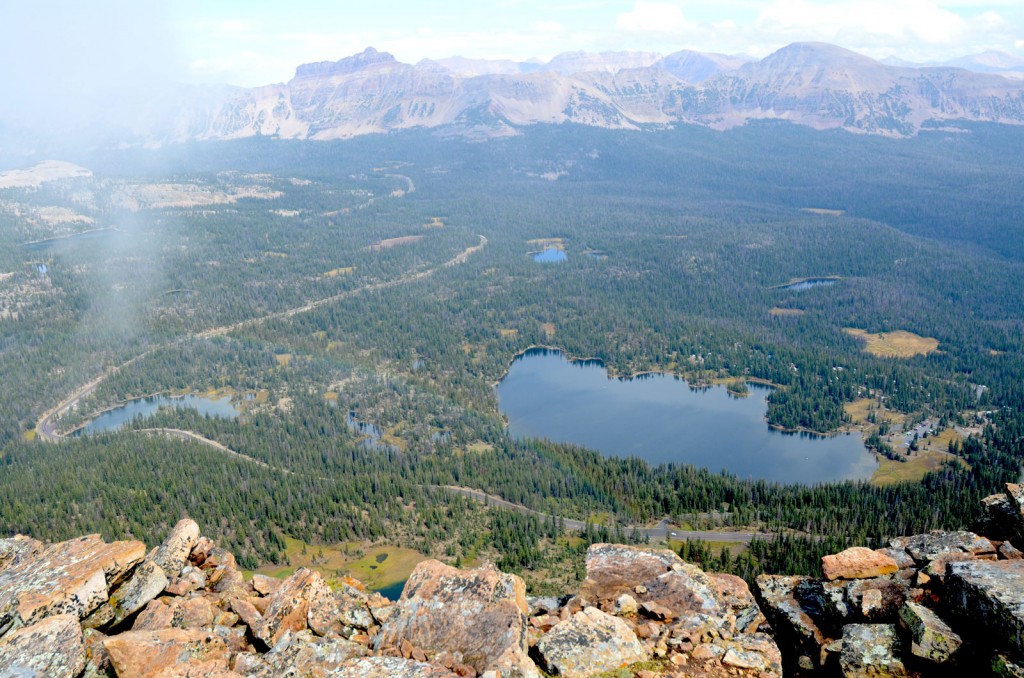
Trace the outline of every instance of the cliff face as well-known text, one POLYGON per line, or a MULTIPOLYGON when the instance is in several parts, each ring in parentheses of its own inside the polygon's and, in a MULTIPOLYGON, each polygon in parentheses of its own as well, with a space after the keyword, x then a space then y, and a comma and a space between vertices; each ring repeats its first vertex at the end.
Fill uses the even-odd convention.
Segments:
POLYGON ((587 551, 585 580, 577 594, 560 598, 527 598, 522 580, 488 565, 463 571, 433 560, 420 563, 395 604, 348 579, 330 587, 318 573, 302 568, 283 581, 258 575, 245 582, 232 555, 201 535, 193 520, 181 520, 164 543, 149 551, 138 541, 106 543, 94 535, 50 545, 22 536, 0 540, 0 676, 107 676, 382 676, 595 676, 781 676, 784 660, 792 670, 849 676, 985 675, 995 668, 1009 675, 1022 675, 1018 659, 1024 652, 1024 561, 1012 542, 1024 533, 1024 490, 1012 484, 1004 495, 987 498, 991 539, 970 532, 938 533, 897 538, 884 550, 857 548, 823 559, 824 578, 765 576, 758 579, 757 599, 738 577, 704 572, 669 551, 597 543, 587 551))
MULTIPOLYGON (((191 112, 187 136, 162 140, 210 139, 273 134, 286 138, 334 139, 415 127, 438 128, 480 136, 504 136, 512 126, 566 122, 616 129, 633 129, 645 124, 693 123, 724 129, 758 119, 782 119, 817 128, 842 128, 857 132, 895 136, 913 135, 926 124, 955 119, 1024 124, 1024 81, 954 68, 908 68, 889 66, 836 46, 798 42, 756 62, 721 55, 682 52, 660 59, 648 53, 566 54, 532 70, 512 68, 473 68, 464 63, 426 61, 411 66, 372 49, 340 61, 302 65, 288 84, 235 90, 211 107, 200 107, 191 112)), ((170 130, 153 130, 155 136, 171 134, 170 130)))

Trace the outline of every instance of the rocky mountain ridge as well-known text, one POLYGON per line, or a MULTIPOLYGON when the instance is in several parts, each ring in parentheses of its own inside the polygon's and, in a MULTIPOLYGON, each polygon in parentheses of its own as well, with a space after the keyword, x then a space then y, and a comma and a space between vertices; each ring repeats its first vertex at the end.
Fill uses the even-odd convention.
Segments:
POLYGON ((661 58, 649 53, 564 54, 543 65, 454 59, 406 64, 372 48, 338 61, 301 65, 288 83, 255 88, 182 93, 180 108, 154 117, 146 142, 177 142, 198 139, 228 139, 256 136, 324 140, 424 127, 477 138, 506 136, 527 125, 571 123, 617 129, 636 129, 685 123, 725 129, 760 119, 781 119, 820 129, 840 128, 860 133, 910 137, 924 128, 961 120, 1024 124, 1024 80, 952 67, 913 68, 887 65, 845 49, 821 43, 795 43, 760 60, 684 51, 661 58))
POLYGON ((1024 486, 1008 485, 1005 493, 985 499, 987 538, 971 532, 939 532, 898 538, 882 549, 853 548, 823 559, 823 578, 762 575, 753 593, 739 577, 704 572, 670 551, 599 543, 587 549, 585 579, 577 593, 559 598, 527 598, 522 579, 487 565, 464 571, 430 559, 418 565, 395 603, 349 579, 328 583, 316 572, 302 568, 282 580, 256 575, 246 582, 232 555, 201 535, 195 521, 181 519, 163 543, 150 551, 139 541, 104 542, 96 534, 50 545, 22 536, 0 540, 0 676, 104 677, 279 676, 533 677, 538 676, 780 676, 784 671, 847 676, 1024 675, 1024 554, 1015 546, 1024 534, 1024 486))

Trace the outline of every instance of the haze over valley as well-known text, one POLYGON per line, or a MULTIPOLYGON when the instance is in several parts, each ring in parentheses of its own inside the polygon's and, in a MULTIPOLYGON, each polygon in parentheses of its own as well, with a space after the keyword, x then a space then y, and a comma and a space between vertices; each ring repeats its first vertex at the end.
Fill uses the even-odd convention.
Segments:
MULTIPOLYGON (((488 563, 521 576, 530 596, 593 595, 602 542, 671 549, 704 568, 739 575, 768 610, 772 594, 759 576, 821 576, 822 556, 858 546, 901 561, 876 578, 899 590, 900 604, 874 613, 867 593, 842 593, 850 605, 841 622, 817 620, 829 640, 814 652, 785 637, 763 635, 781 657, 768 672, 819 663, 826 676, 840 656, 825 648, 855 625, 896 627, 905 600, 941 612, 954 569, 904 538, 936 529, 957 535, 956 558, 1021 563, 1010 549, 1024 548, 1014 531, 990 535, 991 555, 969 531, 1014 497, 1024 460, 1024 63, 1010 42, 971 57, 876 59, 809 36, 749 55, 662 48, 558 51, 544 60, 488 54, 407 60, 373 47, 339 58, 297 64, 287 82, 248 87, 151 79, 113 100, 105 85, 49 93, 23 105, 0 105, 0 538, 20 534, 55 542, 99 532, 105 540, 138 539, 154 547, 192 518, 232 559, 215 550, 186 553, 196 571, 235 570, 246 601, 313 574, 352 595, 348 576, 396 598, 416 566, 433 557, 457 568, 488 563)), ((103 634, 150 622, 167 595, 224 607, 239 591, 218 590, 211 574, 183 595, 164 591, 139 615, 110 603, 103 634)), ((590 608, 625 620, 652 647, 675 617, 612 600, 590 608)), ((245 623, 246 644, 233 653, 271 656, 270 611, 239 604, 226 628, 245 623)), ((536 621, 528 666, 539 660, 541 638, 575 602, 530 613, 536 621)), ((337 632, 370 649, 388 622, 368 617, 337 632)), ((686 639, 633 665, 671 676, 686 639)), ((0 539, 0 576, 28 541, 0 539)), ((969 669, 991 648, 968 638, 969 669)))

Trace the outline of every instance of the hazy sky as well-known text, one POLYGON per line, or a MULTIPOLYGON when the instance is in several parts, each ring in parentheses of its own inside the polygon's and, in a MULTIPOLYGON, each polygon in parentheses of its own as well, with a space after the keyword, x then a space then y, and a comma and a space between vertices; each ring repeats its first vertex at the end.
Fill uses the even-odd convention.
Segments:
POLYGON ((644 50, 668 53, 682 48, 763 56, 793 41, 826 40, 880 59, 891 55, 913 61, 940 60, 995 49, 1024 57, 1024 0, 650 0, 500 0, 496 2, 389 0, 289 0, 178 0, 171 2, 129 0, 7 0, 0 25, 0 80, 20 79, 22 88, 40 80, 74 89, 90 76, 122 81, 147 72, 187 81, 255 85, 288 80, 299 63, 339 59, 373 46, 407 62, 455 55, 480 58, 547 59, 561 51, 644 50))

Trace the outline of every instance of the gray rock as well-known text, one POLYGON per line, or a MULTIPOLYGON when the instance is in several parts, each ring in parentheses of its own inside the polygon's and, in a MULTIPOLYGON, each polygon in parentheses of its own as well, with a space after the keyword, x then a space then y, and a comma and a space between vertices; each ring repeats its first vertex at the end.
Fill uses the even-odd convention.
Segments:
POLYGON ((689 612, 713 612, 723 605, 714 582, 696 566, 686 563, 673 551, 642 548, 613 544, 594 544, 588 548, 586 559, 587 577, 581 588, 580 597, 585 605, 596 605, 612 611, 617 598, 625 592, 634 595, 637 601, 657 603, 670 609, 675 617, 679 617, 689 612))
POLYGON ((930 533, 896 538, 890 541, 890 547, 895 548, 904 548, 919 566, 925 566, 941 554, 954 552, 975 555, 995 554, 995 548, 989 540, 974 533, 965 531, 953 532, 934 531, 930 533))
POLYGON ((899 657, 900 643, 895 626, 882 624, 851 624, 843 628, 841 655, 839 661, 841 673, 844 678, 879 678, 885 676, 907 676, 907 671, 899 657))
POLYGON ((76 615, 63 614, 53 616, 32 625, 13 631, 0 639, 0 676, 37 676, 49 678, 76 678, 85 670, 86 660, 82 629, 76 615))
POLYGON ((1024 560, 1005 560, 997 561, 950 562, 946 580, 946 606, 974 629, 984 628, 987 641, 1013 649, 1018 653, 1024 652, 1024 560))
POLYGON ((160 567, 168 577, 178 577, 187 562, 192 549, 198 541, 200 534, 199 526, 195 521, 186 518, 177 523, 163 543, 150 554, 148 559, 160 567))
POLYGON ((339 637, 319 638, 307 630, 296 634, 286 633, 277 644, 267 654, 241 654, 236 657, 235 671, 251 678, 287 678, 311 676, 327 676, 348 675, 342 672, 349 660, 367 655, 367 649, 362 645, 339 637))
POLYGON ((109 603, 114 613, 111 625, 116 626, 130 616, 144 607, 165 589, 169 582, 162 569, 152 561, 146 560, 136 567, 129 579, 120 586, 111 594, 109 603))
POLYGON ((648 659, 648 655, 627 623, 592 607, 587 608, 553 627, 537 644, 537 649, 546 670, 551 674, 568 678, 580 678, 648 659))
POLYGON ((444 668, 408 659, 389 657, 367 657, 348 661, 335 672, 331 674, 332 678, 459 678, 456 674, 444 668))
POLYGON ((911 641, 911 653, 915 656, 939 664, 952 660, 962 644, 961 638, 941 619, 931 610, 921 605, 908 601, 899 612, 900 626, 908 631, 911 641))
POLYGON ((524 584, 519 577, 499 572, 493 565, 462 571, 434 560, 427 560, 418 565, 406 583, 395 613, 386 621, 374 641, 375 649, 398 647, 405 641, 428 653, 461 653, 465 658, 465 662, 479 672, 498 670, 504 678, 535 677, 540 673, 527 655, 527 607, 524 584))
POLYGON ((809 656, 820 666, 823 660, 822 650, 831 640, 801 604, 795 595, 795 590, 810 581, 809 577, 773 575, 759 575, 756 581, 757 594, 762 611, 766 616, 782 646, 789 648, 796 654, 809 656))

